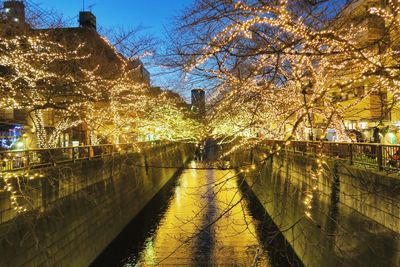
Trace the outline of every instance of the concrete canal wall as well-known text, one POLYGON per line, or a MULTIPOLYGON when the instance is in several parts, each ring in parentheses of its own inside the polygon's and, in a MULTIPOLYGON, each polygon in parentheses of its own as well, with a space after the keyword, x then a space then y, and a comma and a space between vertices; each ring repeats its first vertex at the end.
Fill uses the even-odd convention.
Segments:
MULTIPOLYGON (((96 257, 172 177, 177 174, 179 170, 192 154, 193 150, 192 144, 169 144, 145 149, 143 152, 81 161, 60 165, 45 169, 29 171, 30 175, 40 173, 44 177, 35 179, 23 178, 23 172, 16 173, 19 179, 12 178, 13 183, 25 196, 18 201, 28 208, 28 212, 19 215, 13 210, 12 197, 6 190, 0 190, 0 266, 4 267, 33 266, 88 266, 96 257)), ((4 188, 5 184, 1 184, 0 188, 4 188)))
POLYGON ((400 266, 400 178, 369 170, 364 167, 350 166, 336 160, 329 161, 326 173, 319 179, 317 192, 313 194, 313 198, 310 209, 311 219, 305 216, 305 192, 310 191, 312 184, 312 171, 316 169, 315 159, 292 153, 276 156, 263 163, 259 163, 265 156, 263 149, 254 149, 253 151, 239 152, 232 157, 232 165, 237 167, 253 163, 257 165, 256 170, 245 174, 246 181, 252 189, 257 197, 283 234, 305 266, 319 267, 342 266, 400 266))

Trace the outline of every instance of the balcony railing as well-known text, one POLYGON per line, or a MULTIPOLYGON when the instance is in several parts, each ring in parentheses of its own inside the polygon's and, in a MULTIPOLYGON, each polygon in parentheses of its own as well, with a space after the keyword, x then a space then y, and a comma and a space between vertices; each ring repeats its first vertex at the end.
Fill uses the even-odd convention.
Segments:
POLYGON ((385 145, 377 143, 356 143, 334 142, 302 141, 293 141, 285 145, 285 141, 276 141, 268 140, 263 144, 269 147, 280 146, 284 147, 284 151, 316 157, 321 151, 323 155, 345 161, 351 165, 360 165, 379 170, 393 171, 395 172, 400 171, 400 145, 385 145))
POLYGON ((161 145, 165 143, 157 141, 158 142, 142 142, 127 144, 107 144, 87 146, 66 147, 58 148, 41 149, 17 150, 4 151, 0 152, 0 171, 20 170, 23 169, 44 167, 49 166, 53 166, 58 164, 99 158, 130 153, 139 152, 143 149, 157 145, 161 145))

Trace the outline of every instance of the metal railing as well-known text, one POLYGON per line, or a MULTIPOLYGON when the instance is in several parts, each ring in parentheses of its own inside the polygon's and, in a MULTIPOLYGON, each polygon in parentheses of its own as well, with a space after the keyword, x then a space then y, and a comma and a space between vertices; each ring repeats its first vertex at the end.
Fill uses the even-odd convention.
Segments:
POLYGON ((21 170, 19 169, 35 168, 55 165, 62 163, 73 162, 81 160, 87 160, 104 157, 139 152, 145 148, 165 144, 165 142, 156 141, 158 142, 142 142, 127 144, 109 144, 82 146, 41 149, 18 150, 0 151, 0 171, 21 170))
POLYGON ((376 143, 357 143, 335 142, 303 141, 291 141, 289 144, 284 141, 269 140, 264 142, 265 146, 270 147, 279 146, 283 147, 285 151, 290 152, 299 153, 314 157, 321 152, 327 156, 347 161, 348 164, 362 165, 380 170, 389 170, 400 171, 400 145, 387 145, 376 143))

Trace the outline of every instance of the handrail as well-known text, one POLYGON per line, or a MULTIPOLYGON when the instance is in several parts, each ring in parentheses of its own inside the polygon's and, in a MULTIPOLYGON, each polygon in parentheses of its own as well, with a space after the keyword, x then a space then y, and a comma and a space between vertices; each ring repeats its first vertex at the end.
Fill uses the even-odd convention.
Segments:
POLYGON ((13 152, 17 152, 36 151, 42 151, 58 149, 65 149, 78 148, 97 147, 101 147, 120 146, 128 145, 145 144, 159 144, 163 142, 161 141, 151 141, 147 142, 143 141, 144 142, 127 143, 111 144, 86 145, 84 146, 69 146, 63 147, 43 148, 34 148, 28 149, 14 150, 0 151, 0 154, 13 152))
POLYGON ((304 155, 308 155, 312 157, 316 157, 318 153, 322 152, 324 155, 347 161, 351 165, 355 164, 377 169, 379 170, 396 171, 400 171, 400 145, 394 144, 368 143, 344 142, 314 141, 291 141, 289 142, 281 140, 266 140, 261 144, 268 146, 281 145, 285 152, 290 152, 299 153, 304 155))
MULTIPOLYGON (((327 141, 323 141, 322 140, 322 143, 329 144, 349 144, 374 145, 394 146, 396 146, 400 147, 400 144, 387 144, 377 143, 359 142, 341 142, 327 141)), ((289 142, 306 143, 314 143, 319 144, 321 143, 321 141, 317 141, 303 140, 292 140, 289 142)), ((264 142, 281 142, 283 143, 287 141, 283 140, 280 140, 266 139, 268 140, 264 140, 264 142)))
POLYGON ((150 142, 123 143, 119 144, 105 144, 82 146, 73 146, 53 148, 39 148, 24 150, 18 150, 0 151, 0 172, 11 171, 49 166, 69 162, 74 162, 80 160, 87 160, 109 156, 139 152, 143 149, 155 146, 156 145, 168 144, 170 142, 156 141, 150 142))

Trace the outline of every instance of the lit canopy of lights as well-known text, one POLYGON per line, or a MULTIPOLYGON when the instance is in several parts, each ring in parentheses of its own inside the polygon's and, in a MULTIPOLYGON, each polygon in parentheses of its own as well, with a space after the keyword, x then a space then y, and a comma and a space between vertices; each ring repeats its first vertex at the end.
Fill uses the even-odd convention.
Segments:
MULTIPOLYGON (((190 114, 188 105, 178 95, 159 90, 155 92, 150 86, 137 78, 137 69, 110 45, 106 39, 97 35, 93 38, 88 38, 86 42, 62 29, 44 31, 29 30, 10 34, 6 31, 0 33, 0 110, 20 110, 25 112, 37 140, 37 148, 54 148, 59 146, 60 135, 78 126, 86 129, 89 134, 90 145, 132 143, 151 136, 152 139, 174 141, 188 140, 192 141, 201 138, 201 124, 190 114)), ((0 173, 1 184, 10 195, 11 204, 16 213, 23 213, 33 208, 28 198, 18 185, 30 180, 41 179, 43 175, 40 170, 30 170, 29 167, 20 172, 7 171, 14 161, 24 165, 29 162, 23 149, 30 148, 23 144, 17 151, 2 153, 2 162, 7 168, 0 173)))
POLYGON ((354 7, 350 5, 340 12, 332 10, 341 1, 321 1, 312 5, 310 1, 211 1, 205 0, 197 4, 183 20, 180 29, 184 46, 174 51, 180 56, 179 60, 187 73, 207 78, 214 81, 214 111, 210 120, 213 135, 217 137, 273 139, 323 139, 328 129, 336 129, 336 140, 349 141, 349 136, 344 123, 347 115, 351 120, 374 119, 379 123, 384 120, 388 113, 398 108, 399 92, 399 28, 399 1, 389 0, 387 6, 354 7))
POLYGON ((0 41, 0 92, 0 109, 18 109, 25 110, 38 140, 37 146, 43 148, 57 146, 60 134, 74 127, 81 126, 86 128, 90 134, 90 144, 129 142, 137 140, 139 135, 155 134, 158 138, 173 139, 192 139, 196 135, 189 130, 198 127, 197 123, 188 117, 183 108, 174 105, 174 101, 168 99, 162 92, 156 95, 149 93, 149 86, 134 79, 136 69, 111 46, 105 38, 99 37, 96 41, 101 43, 104 48, 97 50, 93 49, 94 44, 75 40, 73 36, 60 34, 61 30, 56 29, 47 31, 31 31, 9 35, 4 32, 0 41), (175 122, 180 127, 172 127, 163 123, 175 122), (159 121, 155 122, 155 116, 153 112, 161 115, 159 121), (157 106, 160 110, 151 108, 157 106), (48 117, 53 118, 50 123, 48 117))
POLYGON ((293 140, 320 140, 316 144, 317 157, 316 166, 311 174, 313 182, 304 194, 305 216, 311 218, 312 199, 315 194, 326 163, 322 148, 328 130, 335 131, 337 141, 350 141, 351 137, 346 121, 373 121, 376 126, 384 126, 389 116, 400 118, 399 106, 400 94, 400 3, 396 0, 388 0, 383 7, 382 1, 351 1, 347 7, 343 1, 294 1, 289 0, 265 1, 238 0, 226 1, 201 0, 178 21, 177 45, 170 48, 177 66, 183 69, 188 76, 198 77, 214 86, 209 122, 211 135, 225 141, 237 140, 228 154, 236 150, 261 144, 266 139, 283 140, 266 153, 265 158, 277 154, 293 140))

